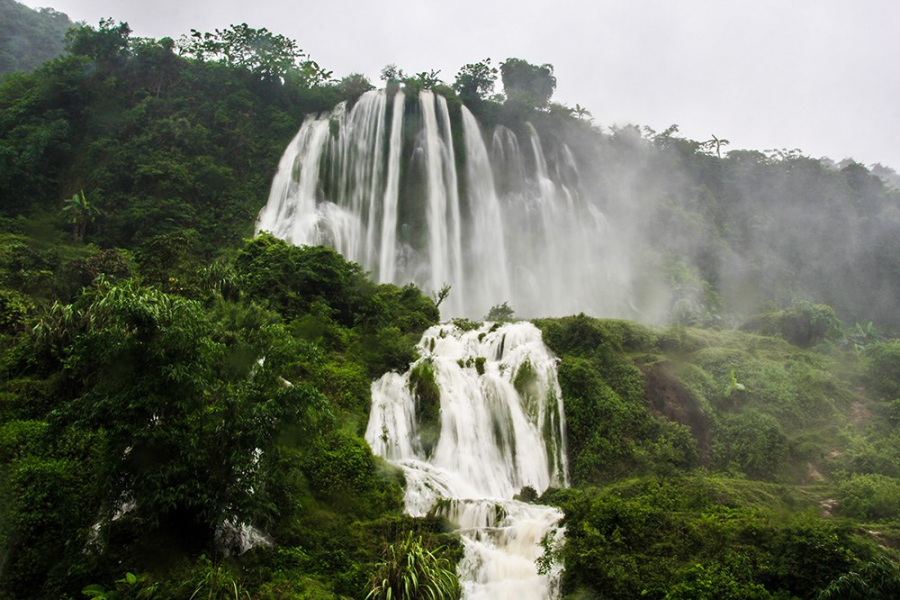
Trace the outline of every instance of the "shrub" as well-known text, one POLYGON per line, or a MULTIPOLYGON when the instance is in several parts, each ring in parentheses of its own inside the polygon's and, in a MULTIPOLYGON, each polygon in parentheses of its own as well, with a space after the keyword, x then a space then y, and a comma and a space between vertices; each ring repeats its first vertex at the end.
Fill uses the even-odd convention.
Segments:
POLYGON ((863 366, 865 375, 869 385, 873 390, 882 396, 889 399, 900 398, 900 340, 875 344, 866 349, 863 366))
POLYGON ((368 445, 363 439, 344 431, 335 431, 316 441, 312 446, 303 466, 303 470, 316 497, 336 505, 339 509, 350 510, 356 514, 373 517, 390 510, 398 510, 402 505, 402 489, 399 480, 388 472, 380 472, 378 462, 368 445))
POLYGON ((840 509, 842 513, 855 518, 875 520, 897 518, 900 514, 900 480, 876 474, 853 475, 849 480, 840 484, 839 489, 840 509))
POLYGON ((454 600, 460 597, 459 582, 453 566, 447 559, 441 556, 445 548, 441 546, 430 551, 425 547, 422 537, 414 538, 410 531, 405 539, 389 545, 384 562, 380 563, 373 574, 369 591, 365 600, 415 600, 419 598, 428 598, 432 600, 454 600))
POLYGON ((789 448, 787 438, 778 421, 772 417, 753 411, 741 414, 727 416, 713 448, 714 461, 723 469, 737 470, 751 477, 770 478, 778 474, 788 458, 789 448))
POLYGON ((752 317, 740 327, 745 330, 769 336, 779 336, 791 343, 803 347, 810 347, 825 341, 832 341, 838 339, 841 334, 841 324, 834 311, 830 306, 805 302, 801 302, 787 309, 752 317))

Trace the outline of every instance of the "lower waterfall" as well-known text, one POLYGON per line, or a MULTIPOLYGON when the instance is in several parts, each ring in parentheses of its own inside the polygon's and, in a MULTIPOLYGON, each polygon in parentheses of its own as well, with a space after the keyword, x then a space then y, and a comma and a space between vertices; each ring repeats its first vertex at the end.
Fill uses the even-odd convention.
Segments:
POLYGON ((564 535, 558 524, 563 515, 556 509, 512 499, 526 485, 539 493, 551 486, 566 486, 565 421, 560 388, 557 379, 557 359, 543 343, 539 329, 528 322, 505 324, 484 323, 479 329, 465 331, 450 323, 429 328, 418 345, 420 357, 405 374, 388 373, 372 384, 372 407, 365 437, 375 453, 403 468, 406 479, 405 509, 412 515, 440 514, 459 526, 465 553, 458 570, 464 600, 543 600, 557 597, 561 567, 556 566, 548 573, 539 575, 535 561, 542 553, 541 541, 549 536, 552 542, 564 535))

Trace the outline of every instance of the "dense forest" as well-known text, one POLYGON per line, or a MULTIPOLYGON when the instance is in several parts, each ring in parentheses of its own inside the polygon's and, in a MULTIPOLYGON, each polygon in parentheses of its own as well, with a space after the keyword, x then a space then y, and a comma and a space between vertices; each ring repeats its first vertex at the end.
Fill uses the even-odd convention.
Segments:
POLYGON ((50 8, 32 10, 14 0, 1 0, 0 5, 0 21, 3 25, 0 31, 0 75, 20 71, 31 71, 45 62, 62 54, 64 49, 64 35, 74 25, 66 15, 50 8))
MULTIPOLYGON (((453 568, 463 553, 453 525, 437 514, 415 519, 403 513, 403 473, 372 453, 364 438, 373 379, 415 361, 422 331, 440 321, 440 301, 411 285, 375 284, 361 268, 327 247, 294 247, 268 234, 252 235, 280 156, 307 114, 326 112, 374 87, 356 73, 338 79, 285 37, 243 25, 161 41, 132 37, 128 25, 110 20, 70 30, 64 54, 34 69, 21 44, 0 87, 0 598, 233 598, 289 599, 386 597, 383 582, 418 582, 437 598, 459 596, 453 568)), ((900 324, 900 198, 892 169, 810 158, 799 151, 726 151, 727 140, 696 141, 639 127, 600 129, 583 109, 553 103, 553 67, 511 58, 496 67, 488 60, 464 66, 450 86, 431 72, 408 76, 392 64, 383 71, 385 85, 445 96, 456 120, 463 102, 483 122, 521 131, 527 124, 607 166, 604 170, 582 169, 612 216, 631 223, 644 271, 634 297, 647 323, 578 316, 534 320, 559 361, 559 380, 565 404, 571 487, 546 490, 539 500, 565 511, 566 543, 547 541, 541 567, 563 562, 562 593, 569 598, 897 598, 900 586, 900 342, 892 338, 900 324)), ((32 14, 5 19, 10 31, 25 31, 32 14)), ((512 320, 514 310, 502 304, 488 320, 512 320)))

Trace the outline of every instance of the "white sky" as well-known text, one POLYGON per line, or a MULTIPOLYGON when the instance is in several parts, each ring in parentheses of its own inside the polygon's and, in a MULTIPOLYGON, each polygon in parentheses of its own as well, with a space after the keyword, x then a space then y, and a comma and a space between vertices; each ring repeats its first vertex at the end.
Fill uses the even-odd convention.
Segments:
POLYGON ((393 62, 409 73, 434 69, 450 84, 461 65, 490 57, 497 63, 510 57, 554 65, 558 83, 555 101, 587 107, 601 125, 636 123, 661 131, 676 122, 685 136, 702 141, 713 135, 731 140, 730 149, 799 148, 813 157, 852 158, 867 164, 878 162, 900 169, 900 14, 899 0, 613 0, 537 2, 528 0, 252 0, 24 0, 28 6, 49 6, 94 25, 104 16, 129 23, 136 35, 175 38, 193 28, 204 32, 242 22, 288 36, 338 78, 352 72, 366 73, 377 85, 380 68, 393 62))

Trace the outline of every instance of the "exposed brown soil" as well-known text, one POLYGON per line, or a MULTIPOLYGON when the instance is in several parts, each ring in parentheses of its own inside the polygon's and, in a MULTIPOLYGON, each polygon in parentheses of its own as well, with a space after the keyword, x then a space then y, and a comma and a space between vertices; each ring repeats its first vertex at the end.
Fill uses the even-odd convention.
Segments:
POLYGON ((820 483, 825 481, 826 479, 818 470, 816 465, 811 462, 807 462, 807 473, 803 476, 802 484, 805 485, 812 483, 820 483))
POLYGON ((697 443, 700 463, 706 467, 709 463, 709 453, 711 440, 710 425, 708 418, 694 394, 681 384, 672 372, 673 366, 667 362, 662 362, 643 369, 646 385, 646 400, 648 408, 652 413, 688 427, 697 443))

